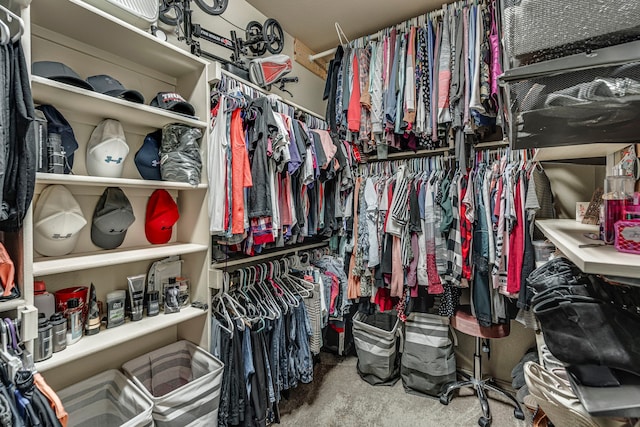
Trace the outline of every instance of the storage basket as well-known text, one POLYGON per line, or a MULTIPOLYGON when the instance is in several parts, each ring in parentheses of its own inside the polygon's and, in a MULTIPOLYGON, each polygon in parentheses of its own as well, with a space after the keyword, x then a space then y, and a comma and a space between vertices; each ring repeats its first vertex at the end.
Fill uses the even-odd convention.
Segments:
POLYGON ((513 148, 520 149, 565 145, 579 145, 587 143, 622 143, 637 141, 637 124, 640 119, 640 63, 638 53, 640 42, 634 42, 628 45, 609 48, 618 52, 612 61, 623 61, 627 53, 630 59, 622 65, 611 63, 597 63, 607 55, 602 54, 591 59, 580 54, 580 70, 562 69, 564 60, 558 60, 556 72, 553 67, 537 75, 526 75, 518 79, 516 69, 509 78, 508 93, 510 112, 510 125, 509 134, 513 148))
POLYGON ((152 415, 153 402, 118 370, 109 370, 59 391, 58 396, 62 402, 65 409, 68 413, 68 420, 67 427, 81 426, 104 427, 120 426, 127 427, 154 426, 152 415))
POLYGON ((136 358, 124 364, 121 368, 133 382, 153 403, 153 418, 157 426, 176 427, 217 426, 221 382, 224 366, 222 362, 201 348, 188 341, 179 341, 136 358))
POLYGON ((398 345, 398 336, 400 332, 400 322, 395 313, 378 313, 369 315, 359 312, 353 316, 353 337, 358 359, 357 368, 360 375, 363 379, 373 385, 393 385, 399 380, 398 345))
POLYGON ((617 251, 636 254, 640 254, 640 221, 618 221, 615 225, 615 247, 617 251))
POLYGON ((322 337, 322 322, 321 297, 319 285, 320 284, 314 283, 312 294, 309 298, 305 298, 303 299, 310 322, 312 331, 312 335, 310 339, 310 349, 313 354, 319 354, 323 344, 322 337))
POLYGON ((504 0, 502 17, 503 21, 505 51, 510 58, 515 59, 520 63, 511 65, 516 66, 534 63, 640 39, 640 3, 636 0, 607 1, 599 0, 574 0, 566 2, 551 0, 504 0))
POLYGON ((410 393, 425 394, 434 397, 439 396, 443 387, 447 384, 456 380, 456 362, 452 343, 449 332, 449 318, 430 314, 413 312, 407 319, 405 326, 405 339, 401 363, 401 378, 406 391, 410 393))

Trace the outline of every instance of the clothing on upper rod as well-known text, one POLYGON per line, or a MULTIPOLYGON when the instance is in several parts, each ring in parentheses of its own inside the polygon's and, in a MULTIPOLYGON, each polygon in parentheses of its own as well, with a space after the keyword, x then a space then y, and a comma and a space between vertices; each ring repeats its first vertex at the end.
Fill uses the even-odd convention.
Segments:
POLYGON ((211 136, 208 164, 210 190, 209 195, 210 231, 222 243, 250 255, 260 252, 265 245, 281 246, 302 241, 305 237, 320 236, 329 237, 340 232, 348 195, 353 186, 353 156, 350 145, 339 141, 326 130, 310 127, 323 124, 307 115, 299 116, 310 121, 304 122, 298 120, 292 107, 270 96, 265 97, 260 93, 230 78, 223 78, 212 94, 213 102, 211 136))
POLYGON ((495 10, 495 0, 486 0, 479 3, 458 3, 446 5, 436 13, 430 13, 422 19, 413 19, 385 30, 378 36, 367 36, 345 46, 340 45, 329 65, 324 97, 327 101, 326 117, 330 129, 367 152, 378 150, 383 157, 387 149, 400 150, 447 147, 453 140, 461 158, 465 157, 463 145, 494 134, 504 122, 501 106, 501 93, 496 80, 502 71, 498 21, 495 10))

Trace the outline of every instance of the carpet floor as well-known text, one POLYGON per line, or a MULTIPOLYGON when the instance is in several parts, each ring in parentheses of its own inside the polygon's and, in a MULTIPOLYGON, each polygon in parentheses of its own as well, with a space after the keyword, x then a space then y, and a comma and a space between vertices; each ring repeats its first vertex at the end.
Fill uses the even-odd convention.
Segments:
MULTIPOLYGON (((470 427, 477 426, 478 419, 482 414, 479 402, 471 389, 464 390, 445 407, 438 400, 406 393, 400 380, 393 386, 372 386, 359 377, 356 367, 357 359, 353 357, 341 358, 328 353, 321 353, 320 362, 315 365, 313 382, 309 384, 302 384, 285 395, 280 404, 281 426, 288 427, 298 426, 347 427, 353 426, 382 427, 429 427, 433 426, 470 427)), ((490 404, 494 427, 524 427, 530 424, 526 421, 521 421, 513 418, 513 408, 509 405, 492 398, 490 404)))

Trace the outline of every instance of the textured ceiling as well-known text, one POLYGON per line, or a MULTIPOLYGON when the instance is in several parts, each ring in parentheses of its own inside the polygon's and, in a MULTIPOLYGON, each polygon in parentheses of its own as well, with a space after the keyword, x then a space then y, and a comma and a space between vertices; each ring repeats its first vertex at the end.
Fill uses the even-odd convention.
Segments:
POLYGON ((399 23, 407 19, 420 15, 438 8, 444 3, 449 3, 449 0, 320 0, 246 0, 268 17, 275 18, 287 33, 300 40, 312 50, 316 52, 320 52, 337 46, 339 42, 334 23, 338 22, 349 40, 373 33, 380 29, 399 23))

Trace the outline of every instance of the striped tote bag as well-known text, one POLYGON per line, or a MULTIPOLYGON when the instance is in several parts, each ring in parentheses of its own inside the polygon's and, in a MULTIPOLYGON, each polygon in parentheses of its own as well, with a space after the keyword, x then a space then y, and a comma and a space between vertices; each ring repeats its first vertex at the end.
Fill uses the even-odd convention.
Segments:
POLYGON ((452 341, 450 337, 449 318, 431 314, 413 312, 407 319, 405 326, 405 334, 404 349, 401 361, 401 378, 406 391, 412 393, 438 397, 444 385, 456 380, 456 364, 452 341))

